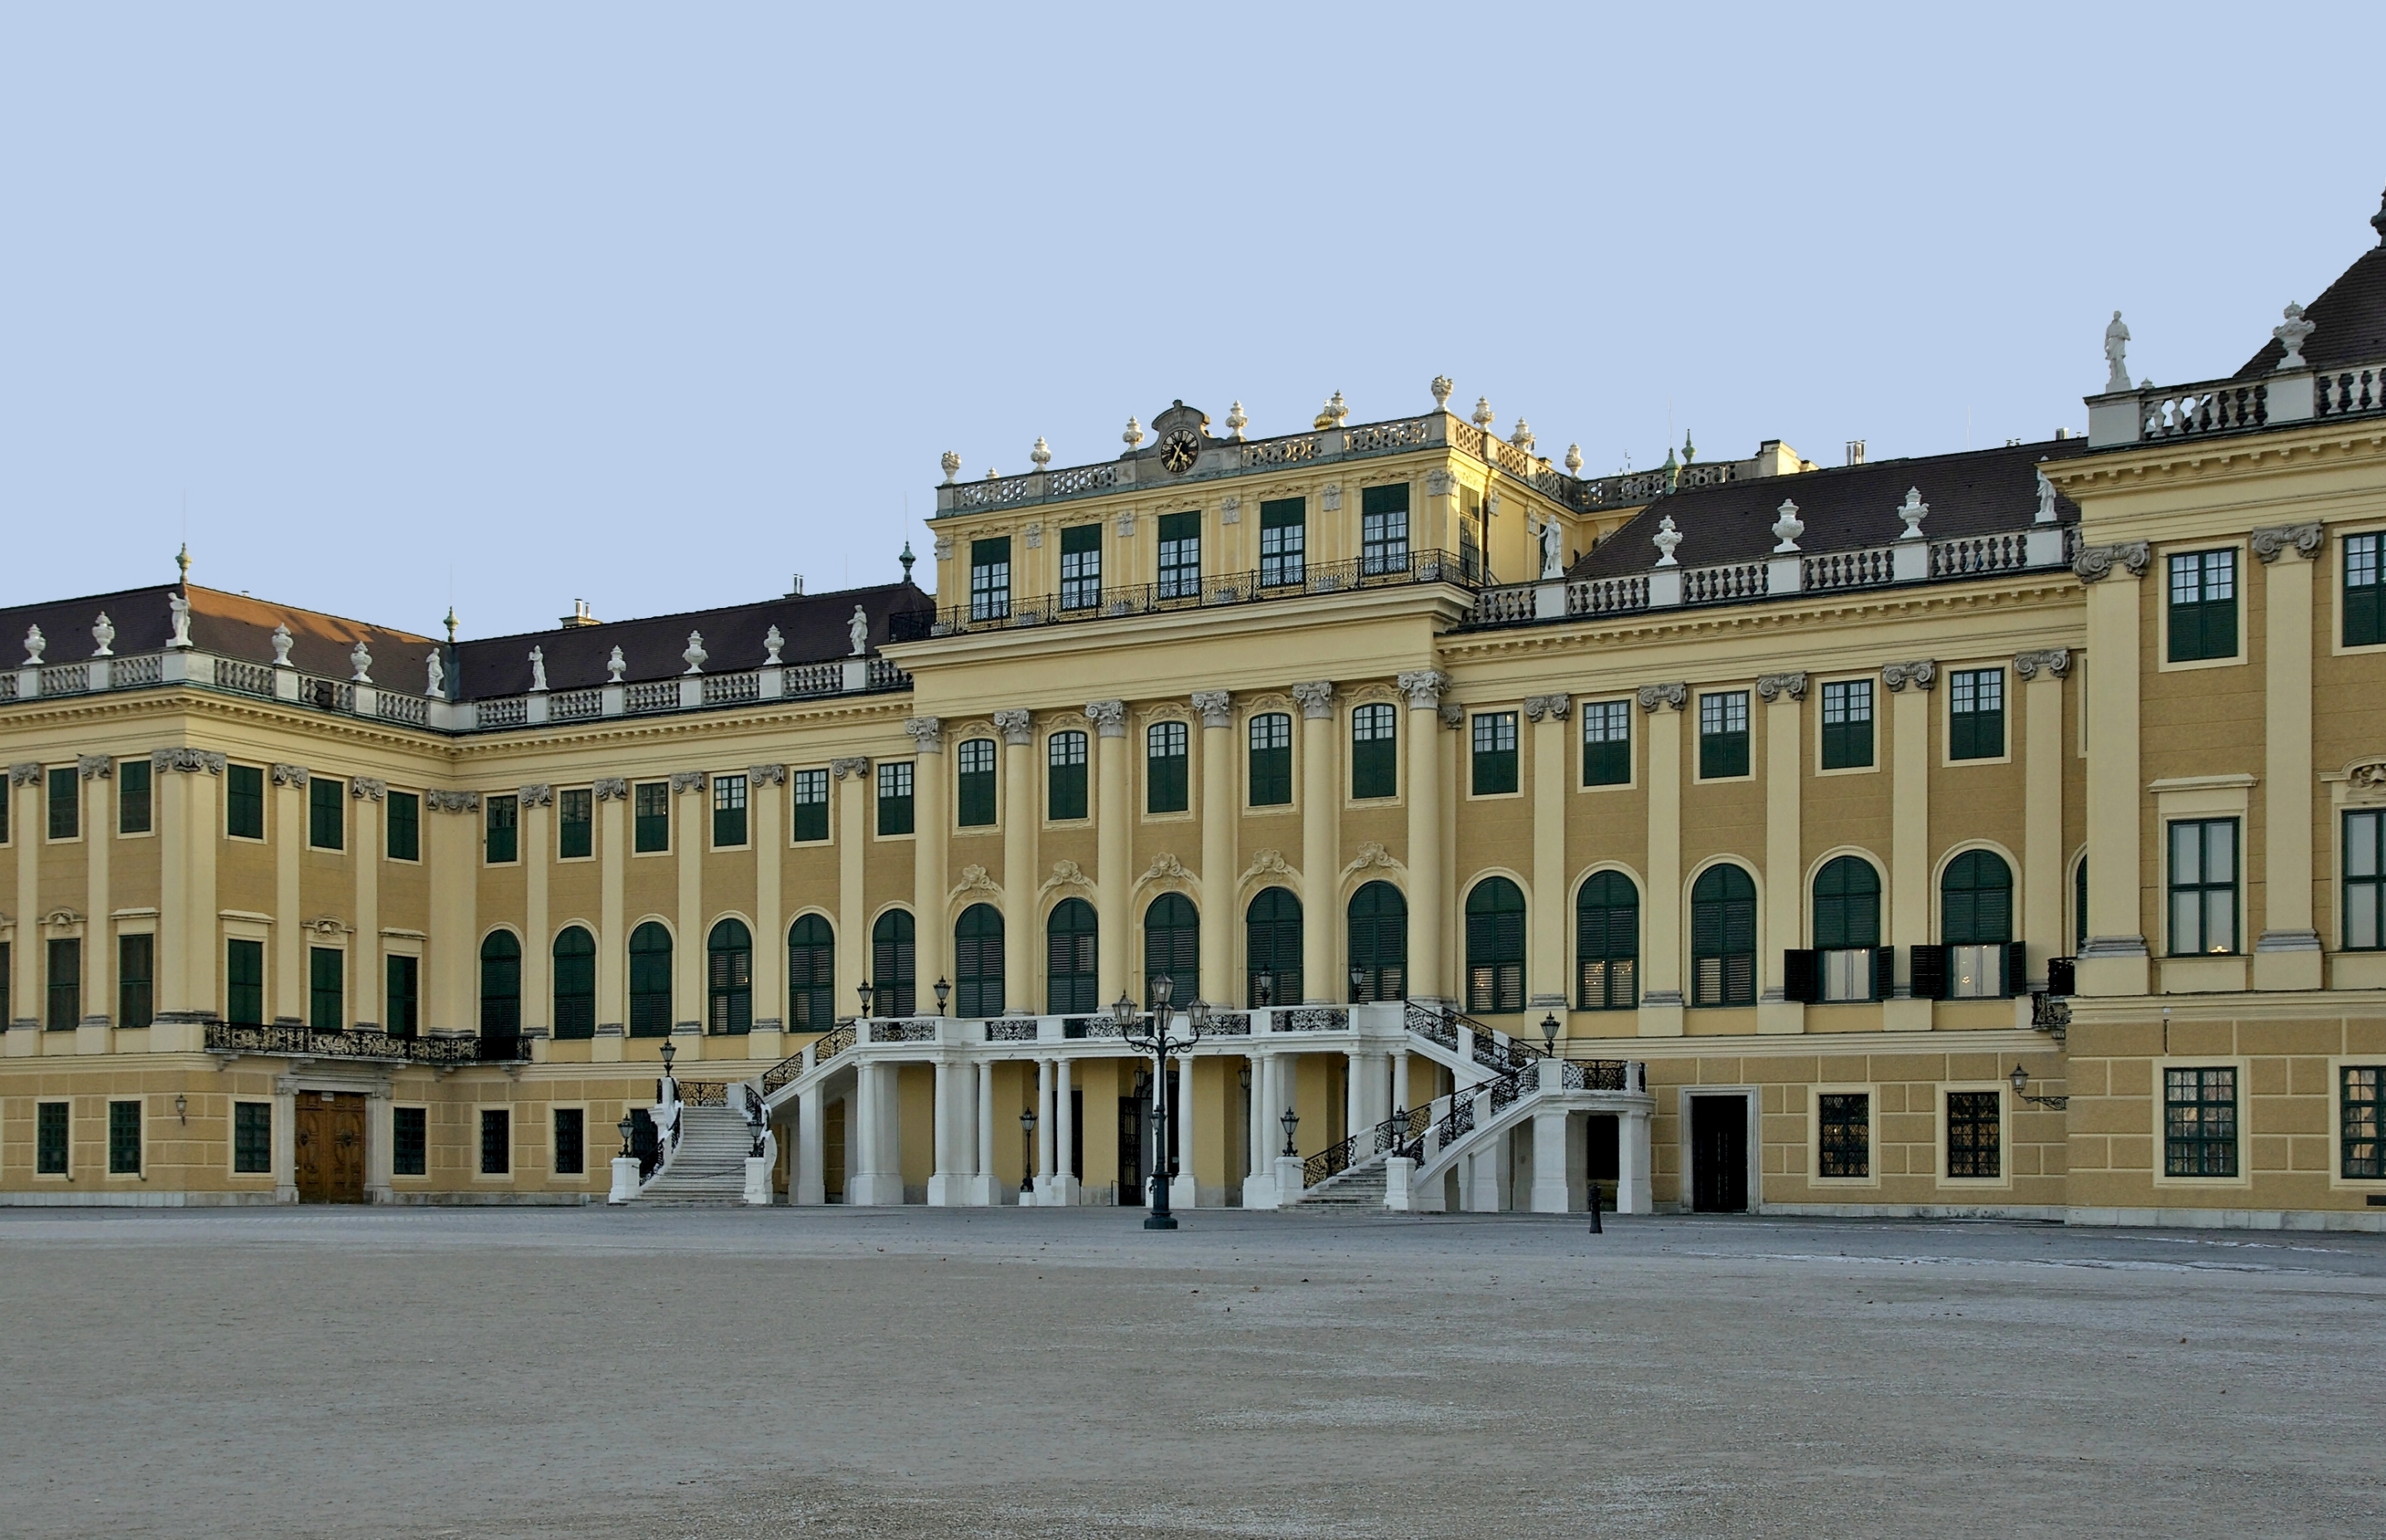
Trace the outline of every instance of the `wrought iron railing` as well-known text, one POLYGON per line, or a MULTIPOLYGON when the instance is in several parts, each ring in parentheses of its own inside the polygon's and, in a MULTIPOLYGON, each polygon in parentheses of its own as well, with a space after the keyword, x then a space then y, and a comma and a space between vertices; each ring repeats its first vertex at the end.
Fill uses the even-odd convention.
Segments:
POLYGON ((729 1107, 728 1083, 718 1081, 697 1081, 678 1080, 676 1083, 682 1105, 693 1107, 729 1107))
POLYGON ((203 1034, 203 1047, 210 1053, 248 1053, 442 1065, 523 1062, 532 1057, 528 1040, 519 1037, 406 1037, 378 1031, 323 1031, 295 1025, 249 1025, 208 1021, 203 1034))
POLYGON ((859 1036, 857 1023, 849 1021, 823 1035, 812 1046, 813 1063, 817 1065, 825 1062, 855 1045, 859 1036))
POLYGON ((937 1030, 935 1019, 910 1018, 872 1020, 869 1024, 869 1040, 873 1043, 886 1043, 900 1044, 933 1042, 937 1041, 937 1030))
POLYGON ((1341 1007, 1302 1007, 1277 1011, 1273 1019, 1276 1030, 1294 1032, 1336 1032, 1348 1030, 1350 1026, 1350 1010, 1341 1007))
POLYGON ((1303 1168, 1303 1188, 1314 1187, 1331 1177, 1350 1169, 1359 1142, 1372 1134, 1372 1131, 1363 1133, 1351 1135, 1306 1158, 1303 1168))

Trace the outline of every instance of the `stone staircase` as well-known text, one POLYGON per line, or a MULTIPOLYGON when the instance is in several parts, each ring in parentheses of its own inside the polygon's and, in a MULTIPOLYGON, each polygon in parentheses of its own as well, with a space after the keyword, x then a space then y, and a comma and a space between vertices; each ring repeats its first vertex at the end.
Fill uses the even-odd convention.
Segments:
POLYGON ((1307 1189, 1287 1208, 1299 1211, 1384 1211, 1387 1205, 1387 1170, 1385 1158, 1379 1155, 1337 1173, 1307 1189))
POLYGON ((751 1133, 742 1115, 727 1108, 682 1105, 679 1144, 659 1171, 641 1187, 632 1202, 649 1207, 726 1206, 743 1204, 746 1162, 751 1145, 751 1133))

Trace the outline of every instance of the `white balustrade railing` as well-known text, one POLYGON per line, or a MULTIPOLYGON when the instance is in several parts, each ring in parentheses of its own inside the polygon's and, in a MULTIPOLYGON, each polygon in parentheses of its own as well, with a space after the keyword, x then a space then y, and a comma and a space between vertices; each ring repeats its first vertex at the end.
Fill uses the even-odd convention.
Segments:
POLYGON ((12 671, 0 673, 0 700, 15 700, 18 696, 17 675, 12 671))
POLYGON ((1768 563, 1758 561, 1689 569, 1683 571, 1683 603, 1689 604, 1714 603, 1764 596, 1768 591, 1768 563))
POLYGON ((1477 596, 1472 620, 1478 624, 1496 624, 1535 619, 1537 612, 1537 595, 1531 587, 1485 590, 1477 596))
POLYGON ((1569 615, 1590 615, 1635 611, 1647 608, 1649 582, 1646 574, 1620 577, 1585 580, 1570 582, 1566 590, 1566 610, 1569 615))
POLYGON ((1030 498, 1030 483, 1035 478, 1028 475, 958 483, 950 488, 951 505, 955 511, 1002 507, 1030 498))
POLYGON ((114 658, 110 671, 110 688, 132 688, 162 683, 162 655, 148 654, 114 658))
POLYGON ((550 721, 571 721, 593 719, 602 715, 603 691, 597 687, 555 693, 550 696, 548 713, 550 721))
POLYGON ((214 665, 215 682, 220 687, 240 693, 270 697, 274 695, 274 670, 270 666, 219 657, 214 665))
POLYGON ((383 719, 407 725, 422 726, 427 724, 429 701, 424 697, 383 690, 377 692, 375 704, 377 715, 383 719))
POLYGON ((44 665, 39 670, 41 694, 44 696, 87 692, 90 688, 90 664, 85 662, 44 665))
POLYGON ((1315 459, 1319 450, 1319 438, 1313 434, 1275 439, 1243 444, 1239 461, 1244 468, 1296 464, 1315 459))
POLYGON ((2261 426, 2267 419, 2267 388, 2264 383, 2239 384, 2225 382, 2153 392, 2140 398, 2144 416, 2142 437, 2149 440, 2191 436, 2261 426))
POLYGON ((1933 579, 2019 570, 2028 565, 2025 534, 2016 532, 1970 536, 1934 542, 1929 545, 1929 574, 1933 579))
POLYGON ((674 679, 631 683, 625 687, 625 709, 633 714, 677 708, 680 698, 678 680, 674 679))
POLYGON ((1118 469, 1115 463, 1065 469, 1047 473, 1046 495, 1065 495, 1107 489, 1118 483, 1118 469))
POLYGON ((843 662, 835 662, 797 665, 785 669, 783 684, 784 695, 793 697, 801 697, 837 694, 843 691, 845 670, 843 662))
POLYGON ((756 670, 739 672, 707 675, 703 679, 701 695, 703 704, 710 706, 742 703, 760 699, 760 674, 756 670))
POLYGON ((1802 587, 1809 591, 1867 587, 1890 583, 1893 578, 1893 553, 1890 547, 1883 546, 1852 551, 1823 553, 1801 558, 1802 587))
POLYGON ((483 730, 507 728, 525 725, 528 721, 528 701, 525 695, 482 700, 474 706, 475 725, 483 730))
POLYGON ((869 689, 906 688, 910 684, 910 676, 888 658, 873 657, 868 659, 867 675, 869 689))
POLYGON ((2334 417, 2386 409, 2386 364, 2376 364, 2351 369, 2321 371, 2315 380, 2315 414, 2320 417, 2334 417))
POLYGON ((1428 446, 1432 442, 1430 418, 1410 419, 1365 425, 1347 432, 1345 441, 1346 452, 1383 451, 1428 446))

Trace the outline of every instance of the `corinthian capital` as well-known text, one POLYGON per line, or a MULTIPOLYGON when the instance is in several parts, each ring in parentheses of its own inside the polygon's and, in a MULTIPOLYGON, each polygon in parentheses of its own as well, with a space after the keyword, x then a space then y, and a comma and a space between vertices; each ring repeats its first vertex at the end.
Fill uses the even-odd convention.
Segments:
POLYGON ((1007 744, 1017 745, 1029 744, 1032 738, 1032 713, 1024 708, 1011 708, 994 711, 991 718, 994 724, 1003 734, 1007 744))
POLYGON ((1205 727, 1223 728, 1232 725, 1232 695, 1230 692, 1220 690, 1193 692, 1190 698, 1194 708, 1200 714, 1205 727))
POLYGON ((1438 706, 1442 693, 1449 688, 1450 681, 1447 675, 1438 670, 1426 669, 1400 672, 1396 681, 1397 686, 1413 710, 1433 710, 1438 706))
POLYGON ((1292 683, 1288 692, 1301 707, 1305 718, 1312 720, 1325 719, 1331 715, 1335 686, 1328 681, 1308 681, 1292 683))
POLYGON ((1125 703, 1120 699, 1090 701, 1086 707, 1086 717, 1096 725, 1099 737, 1124 737, 1125 703))

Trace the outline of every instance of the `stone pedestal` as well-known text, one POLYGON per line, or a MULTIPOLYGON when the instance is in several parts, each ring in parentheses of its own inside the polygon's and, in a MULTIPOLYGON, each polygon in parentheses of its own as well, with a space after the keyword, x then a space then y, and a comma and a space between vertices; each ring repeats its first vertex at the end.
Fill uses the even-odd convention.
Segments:
POLYGON ((773 1160, 769 1157, 748 1157, 745 1162, 745 1178, 743 1200, 746 1204, 766 1206, 773 1201, 772 1179, 773 1160))
POLYGON ((639 1185, 639 1162, 635 1158, 621 1157, 611 1160, 611 1184, 607 1202, 615 1205, 627 1203, 635 1194, 639 1185))

